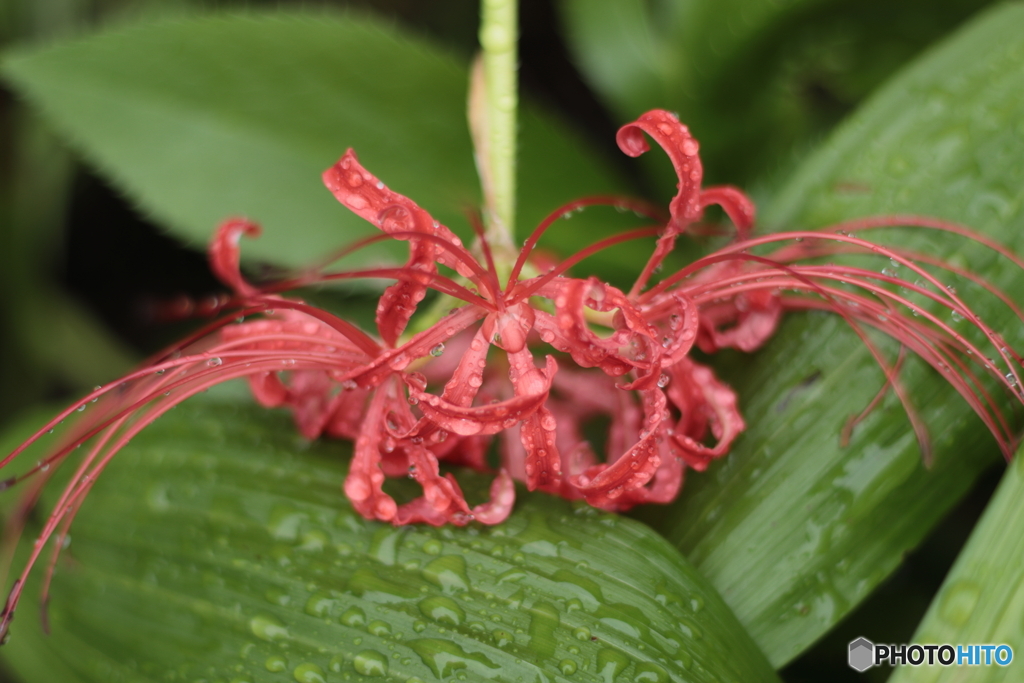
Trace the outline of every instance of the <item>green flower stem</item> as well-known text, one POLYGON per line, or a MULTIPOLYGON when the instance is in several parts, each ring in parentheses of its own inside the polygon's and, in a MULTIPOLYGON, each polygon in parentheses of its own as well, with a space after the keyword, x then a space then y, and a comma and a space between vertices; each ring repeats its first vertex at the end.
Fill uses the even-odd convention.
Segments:
POLYGON ((482 0, 482 19, 479 38, 482 48, 483 112, 471 112, 471 120, 475 120, 478 164, 485 194, 485 224, 487 240, 496 255, 515 254, 512 236, 515 224, 516 125, 518 96, 517 69, 518 0, 482 0))

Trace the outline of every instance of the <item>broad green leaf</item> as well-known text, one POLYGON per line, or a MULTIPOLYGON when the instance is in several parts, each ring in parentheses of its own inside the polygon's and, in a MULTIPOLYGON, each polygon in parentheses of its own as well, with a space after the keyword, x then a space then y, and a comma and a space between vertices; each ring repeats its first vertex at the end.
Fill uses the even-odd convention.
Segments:
MULTIPOLYGON (((412 198, 441 221, 468 235, 463 211, 479 204, 479 192, 465 116, 467 66, 426 41, 357 14, 273 14, 227 15, 136 25, 69 42, 12 53, 4 63, 4 73, 85 155, 158 220, 196 246, 206 243, 216 225, 229 216, 244 215, 264 225, 264 237, 244 247, 245 256, 295 268, 314 262, 355 238, 375 232, 375 228, 350 213, 324 189, 319 175, 352 146, 365 166, 395 190, 412 198)), ((584 151, 568 128, 529 109, 522 120, 519 209, 521 230, 531 228, 548 212, 579 195, 610 192, 621 185, 600 160, 584 151)), ((622 221, 609 211, 605 229, 622 221)))
MULTIPOLYGON (((1024 651, 1024 623, 1020 617, 1024 612, 1024 462, 1019 453, 1005 474, 996 493, 948 575, 913 638, 912 643, 931 644, 1006 644, 1012 648, 1015 659, 1024 651)), ((925 682, 934 683, 964 679, 965 667, 901 666, 889 680, 893 683, 925 682)), ((1020 677, 1020 662, 1016 661, 1007 666, 974 666, 967 668, 972 682, 1014 681, 1020 677)))
MULTIPOLYGON (((901 377, 931 435, 935 465, 926 470, 904 412, 892 394, 855 432, 847 449, 839 445, 845 419, 862 411, 883 384, 883 375, 859 340, 837 316, 823 313, 792 316, 766 348, 751 356, 731 355, 715 363, 721 375, 738 390, 748 429, 730 456, 703 475, 690 477, 683 495, 660 528, 715 585, 776 666, 785 663, 824 633, 886 577, 997 455, 981 421, 935 371, 910 362, 901 377)), ((1013 4, 985 15, 893 80, 822 148, 795 176, 767 214, 766 223, 777 229, 817 228, 848 218, 891 213, 919 213, 959 221, 1024 253, 1024 49, 1024 5, 1013 4)), ((954 262, 980 273, 1019 302, 1024 292, 1024 274, 1005 259, 963 239, 908 228, 890 233, 894 243, 954 262)), ((970 283, 950 275, 948 285, 957 287, 987 323, 1004 334, 1007 345, 1020 349, 1024 330, 1008 309, 970 283)), ((970 326, 951 320, 965 334, 970 326)))
POLYGON ((208 400, 184 403, 140 434, 99 479, 78 520, 58 572, 51 601, 52 636, 42 637, 31 605, 23 606, 3 655, 29 681, 301 681, 365 680, 628 681, 778 681, 767 662, 714 590, 668 543, 640 523, 546 496, 526 495, 508 522, 495 527, 394 527, 358 518, 340 490, 350 448, 340 443, 307 443, 298 438, 286 414, 208 400))
POLYGON ((716 182, 744 182, 792 163, 793 157, 818 139, 904 62, 986 4, 983 0, 913 0, 893 3, 882 0, 849 3, 826 0, 663 0, 645 3, 640 0, 562 0, 561 7, 571 50, 589 82, 612 110, 625 120, 653 107, 677 110, 701 142, 709 177, 716 182))

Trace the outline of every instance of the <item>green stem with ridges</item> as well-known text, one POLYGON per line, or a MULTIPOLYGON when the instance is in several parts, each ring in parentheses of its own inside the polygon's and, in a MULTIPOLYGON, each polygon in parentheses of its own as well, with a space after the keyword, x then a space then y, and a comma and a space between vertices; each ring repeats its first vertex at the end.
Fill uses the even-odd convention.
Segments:
POLYGON ((482 121, 477 116, 477 125, 483 124, 476 136, 478 161, 485 197, 485 221, 486 237, 498 261, 504 261, 506 254, 515 254, 513 236, 515 225, 515 207, 516 139, 518 92, 517 72, 518 0, 482 0, 482 19, 479 37, 483 50, 482 61, 484 95, 482 121))

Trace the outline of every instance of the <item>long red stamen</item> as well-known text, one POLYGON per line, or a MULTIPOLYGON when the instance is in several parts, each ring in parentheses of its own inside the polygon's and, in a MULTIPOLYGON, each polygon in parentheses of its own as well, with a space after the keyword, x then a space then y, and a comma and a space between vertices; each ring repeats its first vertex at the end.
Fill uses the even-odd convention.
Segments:
POLYGON ((658 221, 663 219, 662 212, 646 202, 639 200, 606 196, 596 196, 584 198, 565 204, 551 212, 534 230, 524 243, 511 272, 506 291, 512 291, 517 283, 521 271, 540 238, 553 223, 573 212, 586 207, 603 205, 630 210, 639 215, 658 221))
MULTIPOLYGON (((824 308, 841 314, 849 323, 853 318, 880 329, 912 349, 927 362, 943 374, 978 414, 996 437, 1001 449, 1008 458, 1012 453, 1013 438, 1000 412, 986 392, 971 388, 969 381, 977 385, 976 378, 952 355, 943 349, 950 340, 960 352, 982 358, 981 351, 927 310, 919 310, 918 315, 931 322, 944 337, 937 337, 932 329, 897 314, 888 306, 881 306, 845 290, 816 284, 808 278, 820 278, 855 284, 874 295, 913 310, 918 310, 912 302, 871 281, 880 279, 895 284, 907 285, 904 281, 860 269, 817 266, 783 266, 769 259, 745 254, 720 254, 708 257, 707 264, 735 259, 757 262, 770 268, 718 281, 711 286, 697 288, 706 290, 704 294, 693 293, 696 302, 711 302, 727 292, 730 297, 748 291, 791 288, 807 289, 823 297, 828 303, 790 299, 787 305, 791 308, 824 308), (950 371, 953 366, 964 369, 968 379, 950 371), (843 300, 849 301, 854 308, 838 305, 843 300), (772 277, 773 268, 786 278, 772 277)), ((1015 395, 1020 395, 1013 382, 996 372, 991 373, 1015 395)), ((921 289, 921 293, 954 310, 962 310, 962 304, 955 307, 927 290, 921 289)), ((858 331, 889 377, 887 366, 869 341, 858 331)), ((900 387, 894 383, 894 388, 908 407, 900 387)), ((916 414, 908 410, 912 422, 917 422, 916 414)), ((915 426, 920 438, 926 433, 915 426)))
MULTIPOLYGON (((487 266, 487 271, 490 277, 490 281, 494 291, 500 291, 501 286, 497 276, 497 269, 494 259, 493 254, 486 236, 483 224, 478 212, 472 212, 469 217, 470 223, 474 232, 477 236, 477 241, 484 255, 487 266)), ((504 304, 500 297, 495 303, 501 308, 504 304)))
MULTIPOLYGON (((798 239, 810 239, 832 241, 851 244, 870 252, 889 258, 912 271, 935 287, 941 295, 950 299, 955 305, 954 310, 966 318, 985 335, 998 350, 1000 356, 1010 365, 1010 360, 993 330, 981 322, 970 308, 966 306, 959 296, 930 273, 894 250, 845 234, 837 234, 808 231, 794 231, 757 238, 753 238, 739 245, 733 245, 722 249, 714 255, 698 260, 664 280, 640 297, 646 301, 713 262, 721 255, 735 254, 760 245, 798 239)), ((905 281, 899 283, 905 286, 905 281)))
POLYGON ((603 250, 625 242, 655 236, 659 233, 659 228, 641 228, 616 235, 599 241, 565 259, 561 264, 547 273, 524 283, 520 283, 510 298, 510 304, 525 300, 531 296, 554 278, 559 276, 581 261, 603 250))

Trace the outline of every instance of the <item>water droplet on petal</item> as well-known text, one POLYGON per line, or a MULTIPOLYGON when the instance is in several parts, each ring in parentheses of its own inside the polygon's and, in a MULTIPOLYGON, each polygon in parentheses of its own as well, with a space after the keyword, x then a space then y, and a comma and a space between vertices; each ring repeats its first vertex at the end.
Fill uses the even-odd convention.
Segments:
POLYGON ((436 357, 440 357, 444 353, 445 347, 443 343, 440 343, 431 348, 429 352, 431 356, 436 357))
POLYGON ((355 194, 351 194, 344 199, 344 203, 346 204, 351 208, 357 210, 365 209, 368 205, 367 200, 362 196, 355 194))

